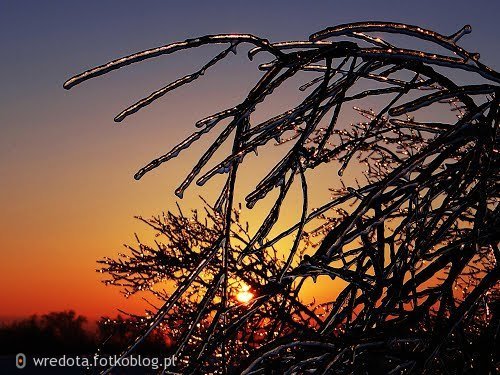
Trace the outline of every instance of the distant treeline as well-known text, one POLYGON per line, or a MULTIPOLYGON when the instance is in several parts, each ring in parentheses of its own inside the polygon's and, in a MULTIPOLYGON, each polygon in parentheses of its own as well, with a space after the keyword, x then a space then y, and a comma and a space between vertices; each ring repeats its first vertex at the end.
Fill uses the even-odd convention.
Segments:
MULTIPOLYGON (((120 316, 113 320, 103 319, 97 323, 97 329, 93 331, 85 328, 87 318, 71 311, 53 312, 43 315, 34 315, 28 318, 0 325, 0 355, 7 355, 19 353, 57 355, 68 354, 84 354, 93 353, 100 349, 100 353, 117 353, 127 346, 137 335, 140 329, 140 324, 134 319, 125 319, 120 316)), ((137 352, 152 354, 157 353, 165 354, 169 350, 168 337, 158 331, 146 339, 137 352)))

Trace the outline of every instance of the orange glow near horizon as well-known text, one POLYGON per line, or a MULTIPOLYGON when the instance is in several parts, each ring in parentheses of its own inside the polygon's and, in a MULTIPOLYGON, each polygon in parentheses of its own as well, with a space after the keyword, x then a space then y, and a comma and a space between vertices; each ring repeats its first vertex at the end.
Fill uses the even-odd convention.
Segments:
MULTIPOLYGON (((155 86, 155 82, 133 84, 129 82, 131 93, 125 99, 117 94, 120 80, 98 79, 68 92, 59 87, 52 93, 63 105, 38 115, 38 127, 30 133, 20 133, 15 136, 36 148, 24 147, 21 157, 15 152, 7 153, 1 162, 13 169, 2 182, 5 193, 0 197, 3 214, 0 218, 4 251, 0 255, 0 272, 3 276, 3 287, 0 291, 0 299, 7 302, 0 309, 0 320, 72 309, 92 320, 104 316, 116 316, 118 309, 141 314, 147 306, 140 295, 125 299, 117 287, 103 285, 100 281, 104 275, 95 272, 97 260, 106 256, 113 257, 124 251, 123 244, 135 244, 134 232, 143 240, 151 238, 152 231, 133 217, 159 215, 162 211, 175 210, 177 200, 186 213, 192 208, 203 209, 202 195, 209 202, 215 202, 226 176, 217 176, 203 187, 191 186, 180 201, 173 193, 216 135, 209 134, 191 149, 135 182, 132 176, 139 168, 158 155, 170 149, 196 129, 193 124, 201 118, 217 111, 221 105, 234 104, 234 82, 229 83, 220 76, 209 76, 196 87, 189 87, 162 100, 118 126, 113 126, 112 118, 116 108, 122 108, 129 97, 138 97, 155 86), (219 88, 218 94, 211 92, 214 85, 219 88), (57 134, 58 142, 53 139, 52 134, 57 134), (193 101, 199 104, 195 107, 189 104, 193 101), (88 107, 95 109, 88 113, 88 107)), ((235 203, 244 202, 244 198, 286 152, 286 146, 275 147, 270 145, 259 150, 259 157, 250 154, 238 176, 235 203)), ((325 170, 310 176, 311 206, 317 206, 330 198, 328 188, 335 184, 336 176, 325 170)), ((243 207, 242 218, 250 222, 251 232, 256 230, 272 205, 276 190, 250 210, 243 207)), ((290 190, 289 211, 281 216, 272 234, 281 232, 300 219, 300 209, 292 202, 301 195, 298 184, 290 190)), ((256 121, 275 114, 297 100, 294 95, 285 92, 269 107, 260 112, 256 121)), ((23 123, 32 121, 30 113, 20 111, 11 113, 7 121, 23 123)), ((289 236, 280 246, 282 252, 293 242, 289 236)), ((315 296, 314 289, 305 287, 304 298, 315 296)), ((213 162, 219 161, 226 151, 223 146, 221 152, 215 154, 213 162)), ((324 297, 332 296, 332 288, 327 288, 324 297)), ((241 92, 245 93, 249 85, 242 84, 241 92)), ((172 78, 181 72, 170 70, 172 78)), ((255 76, 244 80, 254 83, 255 76)))
MULTIPOLYGON (((342 23, 345 18, 376 19, 395 13, 396 4, 371 7, 336 6, 328 1, 313 7, 296 4, 266 4, 265 13, 260 5, 246 2, 230 7, 215 7, 209 2, 194 5, 180 2, 146 6, 136 1, 123 6, 118 2, 99 2, 99 11, 86 3, 68 2, 63 5, 29 1, 2 5, 0 29, 7 53, 2 58, 2 107, 0 113, 0 223, 1 237, 0 260, 0 321, 70 309, 93 320, 103 316, 116 316, 119 309, 132 313, 143 313, 148 306, 141 298, 143 293, 125 300, 118 287, 103 285, 96 261, 106 256, 115 258, 118 252, 125 252, 123 244, 136 244, 134 232, 145 242, 155 233, 133 217, 139 215, 146 218, 169 210, 176 211, 177 200, 186 214, 192 209, 203 210, 200 194, 210 203, 215 202, 224 183, 226 175, 218 175, 201 187, 193 183, 180 201, 173 193, 226 124, 221 123, 179 156, 136 181, 132 177, 140 168, 169 150, 196 130, 195 123, 202 118, 241 103, 262 74, 257 66, 268 57, 262 52, 250 63, 243 48, 193 83, 169 94, 117 125, 112 118, 128 106, 168 83, 193 72, 222 50, 221 46, 195 49, 130 65, 67 91, 62 88, 63 82, 74 74, 140 50, 202 35, 232 31, 256 33, 274 41, 304 38, 324 26, 342 23)), ((443 17, 434 12, 430 16, 424 7, 410 11, 406 3, 398 10, 415 18, 415 22, 443 32, 456 30, 455 24, 477 23, 484 29, 467 37, 467 41, 483 54, 488 65, 498 69, 499 54, 494 48, 496 23, 480 22, 481 17, 497 14, 482 7, 464 8, 462 17, 443 17)), ((287 146, 276 147, 270 144, 260 148, 258 157, 252 153, 246 158, 236 182, 235 204, 245 203, 245 197, 286 153, 287 146)), ((257 123, 296 106, 308 93, 297 90, 309 77, 292 80, 275 92, 269 102, 260 103, 251 120, 257 123)), ((319 167, 307 173, 310 197, 309 210, 328 202, 331 188, 339 185, 337 170, 319 167)), ((337 278, 319 277, 317 283, 308 278, 301 291, 301 298, 324 302, 333 299, 345 285, 337 278)), ((270 236, 277 234, 298 222, 301 214, 301 191, 298 179, 292 187, 281 215, 270 236)), ((249 221, 253 234, 269 211, 278 193, 277 188, 251 210, 243 207, 242 218, 249 221)), ((207 166, 207 170, 223 159, 231 148, 224 144, 207 166)), ((235 298, 243 304, 255 297, 250 289, 238 292, 235 298)), ((293 244, 293 235, 283 240, 278 249, 281 257, 293 244)), ((351 171, 343 176, 345 183, 355 185, 360 170, 351 171)), ((338 121, 348 125, 354 119, 347 117, 338 121)), ((366 108, 380 104, 364 102, 366 108)))

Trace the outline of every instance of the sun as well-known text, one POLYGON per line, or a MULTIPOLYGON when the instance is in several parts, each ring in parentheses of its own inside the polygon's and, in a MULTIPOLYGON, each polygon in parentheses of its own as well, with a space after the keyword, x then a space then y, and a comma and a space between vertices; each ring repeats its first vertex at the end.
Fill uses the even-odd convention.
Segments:
POLYGON ((241 285, 240 289, 236 296, 236 299, 241 303, 246 304, 251 301, 254 296, 254 294, 253 293, 248 290, 250 290, 250 286, 249 286, 245 284, 241 285))

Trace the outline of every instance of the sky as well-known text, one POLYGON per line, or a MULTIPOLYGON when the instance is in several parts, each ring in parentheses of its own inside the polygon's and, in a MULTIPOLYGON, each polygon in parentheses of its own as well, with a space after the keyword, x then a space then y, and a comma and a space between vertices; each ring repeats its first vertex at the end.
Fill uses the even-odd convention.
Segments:
MULTIPOLYGON (((353 1, 152 1, 142 2, 123 0, 91 1, 0 1, 0 43, 3 49, 0 64, 0 271, 0 320, 69 309, 92 318, 116 314, 117 308, 133 310, 141 307, 139 301, 125 301, 116 288, 103 286, 96 271, 96 259, 122 251, 122 243, 134 243, 134 232, 142 233, 143 227, 133 215, 150 216, 176 207, 174 191, 208 143, 204 141, 181 157, 136 181, 132 177, 141 166, 168 150, 192 131, 197 120, 239 102, 259 76, 256 65, 246 61, 244 52, 222 64, 197 83, 172 93, 117 126, 112 118, 128 105, 175 79, 195 70, 217 50, 208 48, 163 57, 119 70, 66 91, 61 84, 72 75, 115 58, 171 42, 213 33, 252 33, 273 41, 304 39, 314 32, 336 24, 369 20, 404 22, 431 29, 447 35, 470 23, 474 31, 460 42, 466 49, 481 53, 481 61, 500 70, 499 28, 500 2, 488 0, 466 1, 353 1)), ((198 194, 213 198, 223 179, 217 179, 203 188, 190 188, 180 203, 187 208, 201 206, 198 194)), ((264 170, 253 160, 243 170, 242 186, 251 185, 264 170)), ((297 98, 295 91, 285 89, 268 110, 270 115, 297 98)), ((324 180, 323 184, 315 185, 315 196, 323 196, 334 181, 324 180)), ((282 152, 270 151, 265 157, 272 163, 282 152)), ((282 225, 295 220, 299 213, 291 212, 282 225)), ((257 216, 265 211, 265 206, 255 208, 257 216)))

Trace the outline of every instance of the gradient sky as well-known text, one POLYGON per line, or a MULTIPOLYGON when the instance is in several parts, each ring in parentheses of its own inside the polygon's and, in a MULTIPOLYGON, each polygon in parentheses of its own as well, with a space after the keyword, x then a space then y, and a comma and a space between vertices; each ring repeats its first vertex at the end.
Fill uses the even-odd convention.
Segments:
MULTIPOLYGON (((118 125, 111 120, 123 108, 154 90, 200 66, 216 50, 208 48, 160 58, 132 66, 88 82, 70 91, 63 90, 62 83, 72 75, 115 58, 144 49, 209 33, 253 33, 274 41, 301 39, 322 28, 341 23, 369 20, 406 22, 450 34, 469 22, 474 31, 460 42, 467 49, 481 53, 481 61, 500 70, 499 27, 500 2, 488 0, 464 1, 384 1, 379 4, 373 1, 166 1, 1 1, 0 6, 0 41, 2 48, 0 76, 0 234, 0 317, 9 318, 71 308, 92 318, 105 314, 115 314, 117 307, 135 309, 138 305, 123 299, 116 288, 103 287, 95 270, 97 258, 119 252, 123 243, 133 243, 133 233, 144 229, 132 216, 137 215, 149 216, 174 207, 175 199, 173 192, 207 143, 203 142, 180 158, 137 181, 132 178, 136 170, 156 156, 166 151, 192 131, 196 120, 239 102, 259 75, 255 64, 247 62, 243 53, 216 68, 196 83, 173 93, 118 125)), ((198 193, 210 197, 221 186, 219 178, 202 189, 193 187, 186 194, 182 207, 200 206, 198 193)), ((284 91, 274 104, 273 113, 284 107, 287 101, 296 99, 295 92, 284 91)), ((251 173, 240 182, 251 184, 260 167, 254 162, 245 167, 251 173)), ((272 150, 266 157, 271 161, 280 155, 272 150)), ((314 188, 326 192, 329 182, 314 188)), ((297 212, 285 219, 292 223, 297 212)))

